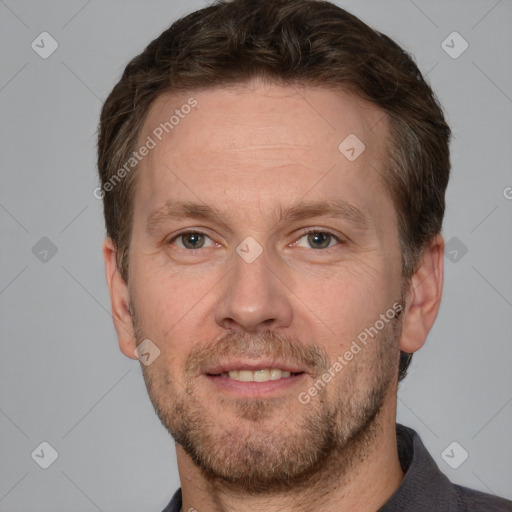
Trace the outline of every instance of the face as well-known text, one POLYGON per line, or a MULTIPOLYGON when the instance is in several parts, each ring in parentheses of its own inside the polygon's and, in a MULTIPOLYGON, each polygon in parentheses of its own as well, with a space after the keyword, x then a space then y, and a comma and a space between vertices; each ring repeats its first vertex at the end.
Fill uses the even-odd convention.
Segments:
POLYGON ((161 96, 151 108, 141 135, 141 142, 151 136, 157 144, 139 164, 135 196, 128 289, 137 340, 150 339, 161 353, 149 366, 142 365, 149 395, 160 418, 189 458, 208 474, 256 491, 308 476, 330 457, 346 453, 355 440, 371 432, 390 395, 396 391, 401 319, 389 313, 402 299, 401 261, 396 214, 382 179, 386 158, 387 119, 379 109, 348 94, 317 88, 300 89, 254 82, 245 86, 207 90, 182 97, 161 96), (154 130, 193 96, 198 104, 159 140, 154 136, 154 130))

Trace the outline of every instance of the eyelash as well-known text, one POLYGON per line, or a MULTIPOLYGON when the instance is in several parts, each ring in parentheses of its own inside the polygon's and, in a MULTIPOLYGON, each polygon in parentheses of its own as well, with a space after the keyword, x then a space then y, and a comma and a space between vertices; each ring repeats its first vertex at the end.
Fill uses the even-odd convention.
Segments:
POLYGON ((298 242, 301 238, 310 234, 323 234, 328 235, 334 239, 337 243, 333 246, 331 246, 321 249, 315 249, 311 248, 309 249, 320 251, 328 251, 334 249, 337 245, 345 243, 345 240, 340 237, 341 236, 336 235, 330 231, 322 228, 308 228, 300 234, 300 235, 294 243, 294 244, 298 242))
MULTIPOLYGON (((326 234, 330 236, 335 239, 337 243, 336 245, 346 243, 346 240, 345 240, 331 232, 322 228, 308 228, 307 230, 303 231, 297 239, 293 243, 295 244, 302 238, 307 235, 317 233, 326 234)), ((196 234, 203 235, 211 239, 208 234, 200 230, 194 229, 187 229, 182 231, 170 239, 166 243, 172 245, 174 241, 185 235, 190 234, 196 234)), ((200 248, 198 249, 183 249, 190 252, 200 252, 201 250, 207 248, 200 248)), ((315 250, 327 251, 334 248, 336 246, 333 246, 322 249, 317 249, 315 250)))
MULTIPOLYGON (((179 239, 179 238, 188 234, 196 234, 203 235, 211 239, 212 238, 208 236, 208 234, 200 230, 196 229, 187 229, 182 231, 168 240, 167 244, 172 245, 175 240, 179 239)), ((193 250, 189 249, 183 249, 191 252, 193 252, 191 251, 197 252, 201 251, 203 248, 193 250)))

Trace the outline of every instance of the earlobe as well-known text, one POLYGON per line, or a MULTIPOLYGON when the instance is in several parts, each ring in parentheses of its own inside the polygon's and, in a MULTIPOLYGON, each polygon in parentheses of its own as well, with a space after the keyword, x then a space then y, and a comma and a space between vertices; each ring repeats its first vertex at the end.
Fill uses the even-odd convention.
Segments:
POLYGON ((130 310, 130 298, 128 286, 120 274, 117 264, 117 251, 114 243, 111 238, 107 238, 103 245, 103 252, 105 263, 106 278, 110 296, 113 322, 117 333, 120 350, 129 358, 136 359, 134 352, 136 345, 136 341, 132 317, 130 310))
POLYGON ((426 341, 427 336, 435 321, 439 310, 442 295, 444 274, 444 238, 438 234, 423 251, 414 274, 411 279, 407 296, 400 345, 400 350, 407 353, 412 353, 420 349, 426 341))

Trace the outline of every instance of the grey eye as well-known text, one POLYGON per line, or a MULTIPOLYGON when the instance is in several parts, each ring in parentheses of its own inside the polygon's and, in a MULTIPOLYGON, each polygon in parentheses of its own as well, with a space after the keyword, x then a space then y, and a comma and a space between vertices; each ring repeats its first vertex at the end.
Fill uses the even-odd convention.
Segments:
POLYGON ((179 235, 174 239, 174 243, 179 247, 187 249, 200 249, 206 247, 209 240, 208 236, 202 233, 198 232, 187 232, 179 235))
POLYGON ((321 249, 329 247, 333 237, 331 234, 323 232, 312 232, 307 235, 307 239, 310 246, 315 249, 321 249))

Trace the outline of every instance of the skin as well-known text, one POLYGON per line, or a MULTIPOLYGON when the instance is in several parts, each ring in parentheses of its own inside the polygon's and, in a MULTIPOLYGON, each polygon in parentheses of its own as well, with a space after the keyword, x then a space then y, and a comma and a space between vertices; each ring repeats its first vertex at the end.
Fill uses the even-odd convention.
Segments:
MULTIPOLYGON (((122 353, 133 359, 135 346, 147 337, 160 349, 160 355, 149 367, 141 364, 151 400, 163 423, 177 439, 177 458, 183 496, 183 510, 213 511, 302 510, 376 510, 395 492, 403 477, 397 454, 395 428, 398 362, 399 349, 412 354, 423 345, 439 310, 443 281, 443 238, 438 234, 425 249, 413 276, 404 289, 396 212, 381 177, 386 162, 387 118, 378 108, 350 94, 311 87, 299 88, 254 82, 242 86, 204 90, 193 94, 199 104, 141 162, 136 186, 128 284, 123 280, 116 265, 116 246, 107 238, 104 253, 113 317, 122 353), (243 384, 234 388, 204 373, 220 362, 266 366, 279 359, 304 371, 297 378, 267 389, 243 384), (403 314, 386 325, 306 406, 298 400, 299 393, 307 391, 330 365, 350 349, 351 342, 399 300, 403 300, 403 314), (343 200, 359 210, 365 221, 309 212, 294 220, 278 215, 301 202, 343 200), (169 218, 153 213, 181 200, 218 209, 212 218, 169 218), (350 134, 355 134, 367 148, 355 161, 349 161, 337 147, 350 134), (249 264, 235 249, 248 237, 253 237, 262 253, 249 264), (202 249, 189 248, 191 239, 178 236, 185 227, 206 234, 202 249), (335 238, 308 238, 305 229, 332 234, 335 238), (288 482, 269 476, 271 468, 291 476, 288 482)), ((142 142, 191 95, 159 97, 151 108, 141 133, 142 142)))

